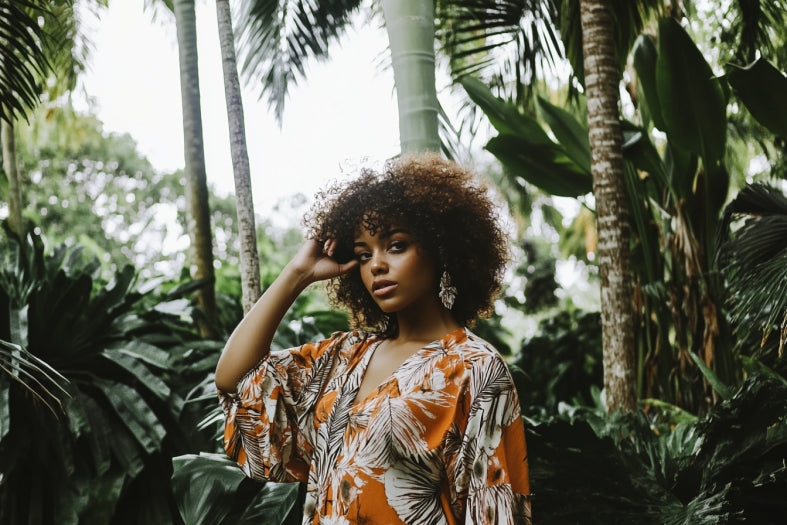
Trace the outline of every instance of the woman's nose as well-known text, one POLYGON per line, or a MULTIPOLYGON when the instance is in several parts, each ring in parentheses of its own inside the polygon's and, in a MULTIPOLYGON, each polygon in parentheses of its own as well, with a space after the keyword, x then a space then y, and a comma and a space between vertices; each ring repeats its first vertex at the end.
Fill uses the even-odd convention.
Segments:
POLYGON ((382 255, 376 254, 372 256, 371 267, 372 273, 376 275, 387 271, 387 263, 385 259, 382 255))

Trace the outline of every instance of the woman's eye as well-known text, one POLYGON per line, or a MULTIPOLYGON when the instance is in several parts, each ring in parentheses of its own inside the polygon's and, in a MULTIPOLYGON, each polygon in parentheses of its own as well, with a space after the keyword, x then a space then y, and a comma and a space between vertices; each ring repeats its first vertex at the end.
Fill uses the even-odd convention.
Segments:
POLYGON ((404 241, 395 241, 390 244, 390 249, 393 251, 402 251, 406 249, 407 245, 408 244, 404 241))
POLYGON ((364 261, 370 258, 370 254, 367 252, 361 252, 355 254, 355 258, 360 261, 364 261))

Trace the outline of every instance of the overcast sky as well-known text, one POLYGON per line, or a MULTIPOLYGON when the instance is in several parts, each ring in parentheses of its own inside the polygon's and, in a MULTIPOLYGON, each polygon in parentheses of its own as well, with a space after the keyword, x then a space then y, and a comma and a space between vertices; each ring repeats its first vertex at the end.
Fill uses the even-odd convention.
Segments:
MULTIPOLYGON (((305 81, 292 91, 285 110, 283 127, 279 129, 265 103, 259 100, 256 86, 244 87, 243 97, 255 208, 261 216, 283 197, 300 192, 309 198, 329 180, 340 176, 342 170, 352 172, 358 165, 391 157, 398 152, 398 122, 392 72, 378 68, 379 56, 387 48, 384 30, 369 24, 359 24, 358 28, 351 30, 337 47, 330 62, 313 64, 305 81)), ((83 80, 85 89, 93 98, 92 109, 104 123, 106 131, 130 133, 157 170, 168 171, 184 167, 179 72, 174 16, 162 10, 155 19, 150 11, 143 11, 142 1, 109 2, 110 7, 101 11, 99 21, 89 15, 83 17, 94 46, 90 68, 83 80)), ((207 174, 210 183, 223 193, 233 192, 233 183, 215 7, 209 2, 198 2, 196 8, 201 97, 207 174)))

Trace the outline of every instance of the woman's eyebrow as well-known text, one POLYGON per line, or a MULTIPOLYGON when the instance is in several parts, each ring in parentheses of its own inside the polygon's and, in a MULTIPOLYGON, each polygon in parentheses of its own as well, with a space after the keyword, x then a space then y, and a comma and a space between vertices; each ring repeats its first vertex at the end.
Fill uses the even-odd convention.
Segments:
MULTIPOLYGON (((379 236, 382 239, 387 239, 396 234, 402 234, 409 235, 409 231, 403 228, 396 228, 380 233, 379 236)), ((353 243, 353 247, 363 247, 367 246, 367 243, 360 241, 356 241, 353 243)))

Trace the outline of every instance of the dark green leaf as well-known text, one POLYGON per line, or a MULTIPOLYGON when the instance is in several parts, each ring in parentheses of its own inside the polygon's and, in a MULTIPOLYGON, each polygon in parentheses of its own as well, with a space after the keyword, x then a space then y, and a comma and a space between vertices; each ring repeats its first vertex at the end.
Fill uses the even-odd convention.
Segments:
POLYGON ((237 465, 222 454, 211 454, 202 452, 198 455, 186 455, 173 458, 173 468, 172 485, 181 515, 186 523, 192 525, 212 525, 221 523, 224 518, 234 510, 235 494, 246 477, 237 465))
POLYGON ((738 96, 754 118, 776 135, 787 138, 787 77, 766 60, 760 57, 756 62, 744 67, 728 64, 727 78, 738 96))
POLYGON ((592 178, 578 167, 555 146, 540 147, 529 142, 518 136, 502 134, 488 141, 486 148, 497 157, 512 175, 523 179, 551 194, 559 196, 575 197, 592 192, 592 178))
POLYGON ((638 89, 642 90, 639 99, 640 107, 643 114, 643 119, 647 123, 648 117, 652 119, 655 127, 661 130, 665 130, 666 126, 662 117, 662 110, 658 95, 656 79, 656 66, 658 53, 655 41, 650 35, 643 34, 638 37, 632 50, 633 62, 639 80, 638 89))
POLYGON ((549 126, 568 157, 589 176, 591 175, 590 162, 590 146, 587 126, 577 120, 574 115, 565 110, 550 103, 541 97, 537 97, 538 103, 542 117, 549 126))
POLYGON ((726 118, 726 103, 719 79, 715 77, 710 67, 690 37, 677 21, 672 17, 659 20, 659 51, 656 66, 656 82, 658 98, 668 139, 680 147, 701 156, 705 165, 710 169, 721 163, 725 152, 727 123, 726 118))
POLYGON ((721 381, 716 373, 709 367, 705 363, 700 356, 692 352, 689 353, 691 358, 697 366, 702 372, 706 379, 721 398, 726 400, 731 398, 734 393, 733 389, 721 381))

